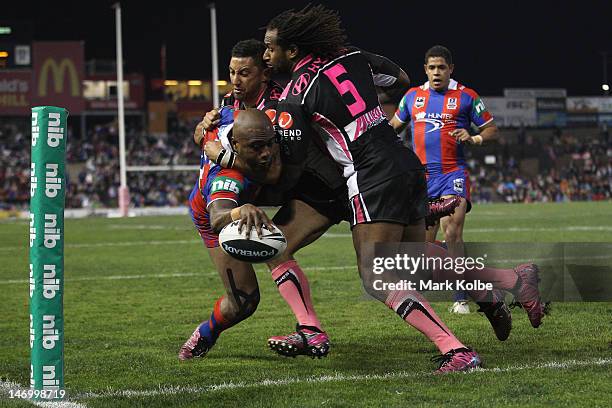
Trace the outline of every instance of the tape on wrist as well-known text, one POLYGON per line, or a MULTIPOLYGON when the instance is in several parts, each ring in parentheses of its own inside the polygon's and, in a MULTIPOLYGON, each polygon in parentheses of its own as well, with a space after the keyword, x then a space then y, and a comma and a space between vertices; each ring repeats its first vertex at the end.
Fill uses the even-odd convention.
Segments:
POLYGON ((223 149, 222 152, 224 153, 223 156, 219 155, 217 159, 217 163, 223 167, 226 168, 232 168, 234 164, 235 160, 235 154, 234 152, 223 149))
POLYGON ((230 214, 232 221, 235 221, 240 219, 240 207, 236 207, 231 210, 230 214))
POLYGON ((472 137, 473 142, 478 145, 482 145, 483 141, 483 139, 481 135, 476 135, 472 137))

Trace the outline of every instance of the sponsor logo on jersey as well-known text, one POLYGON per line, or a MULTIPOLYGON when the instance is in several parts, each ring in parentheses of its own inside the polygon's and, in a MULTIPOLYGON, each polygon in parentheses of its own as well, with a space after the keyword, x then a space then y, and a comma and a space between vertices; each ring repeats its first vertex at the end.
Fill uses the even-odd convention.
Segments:
POLYGON ((448 98, 446 108, 450 110, 453 110, 457 109, 457 98, 448 98))
POLYGON ((456 192, 461 193, 464 191, 464 178, 453 179, 453 188, 456 192))
POLYGON ((414 105, 415 108, 422 108, 425 104, 426 97, 416 97, 414 105))
POLYGON ((239 194, 242 189, 242 185, 239 181, 226 177, 216 177, 212 183, 211 190, 211 194, 223 191, 230 192, 235 194, 239 194))
POLYGON ((302 93, 307 87, 310 81, 310 74, 306 73, 303 73, 303 74, 299 76, 297 80, 295 82, 292 89, 292 93, 295 97, 296 96, 302 93))
POLYGON ((476 112, 477 116, 481 116, 481 115, 485 110, 486 112, 486 108, 483 101, 479 98, 474 101, 474 108, 476 112))
POLYGON ((265 111, 265 114, 269 117, 270 121, 274 124, 276 119, 276 113, 277 113, 275 109, 269 109, 265 111))
POLYGON ((288 129, 292 127, 293 123, 293 119, 290 113, 286 112, 281 112, 281 113, 278 118, 278 124, 280 128, 284 129, 288 129))
POLYGON ((445 113, 432 113, 426 114, 426 112, 419 112, 415 114, 415 123, 424 122, 432 126, 424 133, 429 133, 443 128, 444 126, 456 124, 456 121, 452 119, 454 115, 445 113))

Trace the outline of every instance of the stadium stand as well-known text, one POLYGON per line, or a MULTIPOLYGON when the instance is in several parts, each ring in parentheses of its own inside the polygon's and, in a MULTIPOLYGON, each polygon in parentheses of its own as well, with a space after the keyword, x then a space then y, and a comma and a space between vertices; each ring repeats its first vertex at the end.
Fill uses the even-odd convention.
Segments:
MULTIPOLYGON (((608 131, 595 128, 560 129, 502 129, 498 142, 466 151, 472 178, 472 199, 478 203, 499 202, 551 202, 608 200, 612 197, 612 147, 608 131)), ((116 130, 112 123, 105 126, 98 125, 89 129, 86 138, 77 138, 69 135, 67 152, 68 174, 67 208, 116 208, 119 182, 118 146, 116 130)), ((29 199, 30 132, 28 120, 4 120, 0 128, 0 207, 5 210, 27 210, 29 199)), ((167 135, 153 136, 135 126, 126 129, 127 165, 173 165, 186 164, 197 165, 199 161, 198 149, 192 141, 192 130, 196 124, 177 121, 171 126, 167 135)), ((195 172, 176 171, 127 173, 132 207, 161 206, 180 206, 185 204, 197 176, 195 172)))

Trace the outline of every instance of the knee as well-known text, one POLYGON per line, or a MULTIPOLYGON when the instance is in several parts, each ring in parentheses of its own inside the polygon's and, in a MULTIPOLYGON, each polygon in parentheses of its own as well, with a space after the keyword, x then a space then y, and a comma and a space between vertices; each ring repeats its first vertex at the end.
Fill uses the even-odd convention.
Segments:
POLYGON ((256 289, 244 299, 240 305, 238 316, 241 320, 245 319, 249 317, 255 313, 259 304, 260 300, 260 293, 258 289, 256 289))
POLYGON ((238 322, 243 320, 249 317, 255 313, 259 304, 260 300, 260 293, 258 287, 254 291, 249 294, 245 295, 239 295, 237 300, 233 299, 230 300, 228 306, 228 311, 234 321, 238 322))

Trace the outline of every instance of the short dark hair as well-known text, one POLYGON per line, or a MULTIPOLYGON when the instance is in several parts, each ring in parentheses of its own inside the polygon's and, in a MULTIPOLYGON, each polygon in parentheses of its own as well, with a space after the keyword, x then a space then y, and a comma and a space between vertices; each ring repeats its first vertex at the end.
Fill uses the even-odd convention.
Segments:
POLYGON ((307 54, 312 53, 319 56, 332 57, 336 55, 345 47, 347 38, 337 11, 329 9, 322 5, 313 6, 309 5, 299 11, 287 10, 270 20, 266 28, 270 30, 277 29, 277 41, 281 47, 286 48, 292 45, 297 46, 301 54, 307 54))
POLYGON ((449 49, 441 45, 435 45, 426 52, 425 57, 425 64, 427 64, 429 58, 436 57, 440 57, 444 58, 447 64, 449 65, 453 64, 452 55, 449 49))
POLYGON ((263 55, 266 49, 265 45, 262 41, 254 39, 249 39, 238 42, 234 45, 231 52, 231 57, 241 58, 245 58, 249 57, 253 58, 254 62, 261 68, 266 68, 266 65, 263 60, 263 55))

